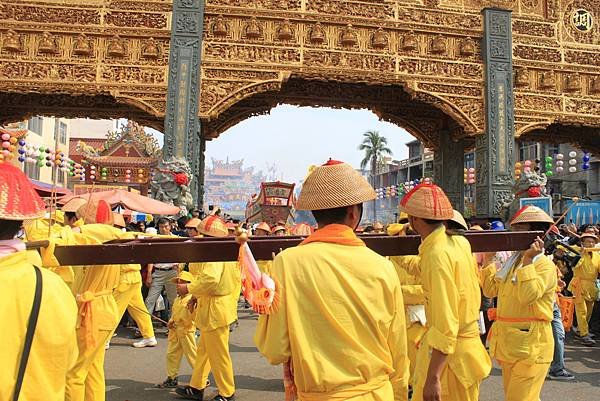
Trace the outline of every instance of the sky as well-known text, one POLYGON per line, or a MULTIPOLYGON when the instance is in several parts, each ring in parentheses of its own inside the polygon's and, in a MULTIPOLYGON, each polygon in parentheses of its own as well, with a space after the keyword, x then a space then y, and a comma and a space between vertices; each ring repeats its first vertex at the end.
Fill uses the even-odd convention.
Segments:
POLYGON ((244 159, 244 166, 267 172, 267 166, 274 163, 277 167, 277 178, 286 182, 299 182, 305 178, 309 166, 323 164, 330 158, 346 162, 358 169, 363 156, 362 152, 357 149, 362 140, 362 134, 369 130, 376 130, 386 137, 394 159, 405 159, 409 155, 405 143, 415 139, 403 129, 393 124, 379 121, 377 116, 368 110, 340 110, 328 108, 317 108, 282 105, 271 110, 271 114, 253 117, 239 123, 223 133, 216 139, 206 143, 206 166, 212 166, 211 158, 224 160, 228 157, 232 160, 244 159))

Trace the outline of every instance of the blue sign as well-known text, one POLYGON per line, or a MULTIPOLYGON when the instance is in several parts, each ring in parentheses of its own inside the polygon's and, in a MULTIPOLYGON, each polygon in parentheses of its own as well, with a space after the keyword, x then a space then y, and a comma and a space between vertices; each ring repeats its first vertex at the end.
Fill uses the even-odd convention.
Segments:
POLYGON ((520 208, 527 206, 536 206, 545 211, 549 216, 553 217, 552 199, 549 197, 535 197, 531 198, 519 198, 520 204, 520 208))
MULTIPOLYGON (((578 226, 586 224, 600 224, 600 201, 580 200, 571 208, 565 219, 565 223, 573 223, 578 226)), ((567 207, 571 207, 573 201, 567 201, 567 207)))

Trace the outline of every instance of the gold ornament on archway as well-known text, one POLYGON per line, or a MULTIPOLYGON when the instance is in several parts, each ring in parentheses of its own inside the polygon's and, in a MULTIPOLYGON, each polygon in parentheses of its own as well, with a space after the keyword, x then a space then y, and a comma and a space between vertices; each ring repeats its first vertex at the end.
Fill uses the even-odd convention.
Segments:
POLYGON ((56 53, 57 49, 56 41, 55 41, 54 37, 51 33, 44 31, 41 38, 39 43, 38 50, 40 53, 49 54, 56 53))
POLYGON ((147 59, 157 59, 160 55, 160 50, 155 39, 151 37, 145 41, 144 42, 142 48, 142 53, 141 51, 142 57, 143 57, 147 59))
POLYGON ((282 23, 277 31, 277 38, 280 40, 288 40, 292 39, 293 35, 292 27, 291 26, 290 21, 287 19, 282 23))
POLYGON ((388 47, 388 37, 383 28, 379 27, 375 33, 373 34, 372 43, 373 48, 378 49, 384 49, 388 47))
POLYGON ((405 35, 402 42, 402 49, 408 51, 413 51, 418 49, 418 41, 416 36, 413 31, 411 31, 405 35))
POLYGON ((8 30, 5 35, 2 46, 2 49, 11 52, 21 52, 21 44, 20 35, 13 30, 8 30))
POLYGON ((543 88, 555 88, 556 86, 556 80, 555 76, 554 71, 544 71, 541 75, 540 82, 540 86, 543 88))
POLYGON ((261 35, 261 30, 257 20, 256 17, 252 17, 250 21, 248 23, 246 29, 246 36, 247 38, 256 39, 260 37, 261 35))
POLYGON ((530 77, 529 70, 526 68, 522 68, 517 71, 516 78, 516 86, 519 87, 525 87, 529 86, 530 81, 530 77))
POLYGON ((320 23, 318 21, 312 28, 310 34, 310 40, 312 43, 319 44, 323 43, 325 40, 325 33, 320 23))
POLYGON ((464 56, 471 56, 475 55, 476 51, 476 44, 474 40, 470 37, 465 38, 462 42, 461 40, 460 49, 460 54, 464 56))
POLYGON ((76 55, 84 56, 88 56, 92 54, 92 48, 90 44, 89 40, 85 34, 81 33, 74 41, 73 52, 76 55))
POLYGON ((447 43, 445 38, 441 35, 437 35, 436 37, 432 39, 431 46, 431 52, 435 54, 442 54, 446 53, 447 49, 447 43))
POLYGON ((565 79, 565 88, 567 91, 574 92, 578 91, 582 88, 580 75, 576 73, 568 73, 565 79))
POLYGON ((344 46, 355 46, 358 42, 357 35, 355 30, 352 25, 353 24, 348 24, 342 31, 340 35, 340 43, 344 46))
POLYGON ((227 24, 224 21, 223 15, 219 15, 216 19, 213 25, 212 31, 215 36, 227 36, 228 30, 227 24))
POLYGON ((107 48, 107 54, 112 57, 116 57, 120 58, 125 56, 125 47, 123 43, 123 40, 117 35, 115 35, 109 40, 107 48))

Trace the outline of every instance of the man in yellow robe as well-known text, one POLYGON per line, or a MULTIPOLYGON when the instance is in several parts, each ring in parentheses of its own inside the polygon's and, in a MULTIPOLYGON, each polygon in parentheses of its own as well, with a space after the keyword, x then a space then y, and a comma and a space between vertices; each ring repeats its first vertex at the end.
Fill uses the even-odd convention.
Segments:
MULTIPOLYGON (((551 363, 553 359, 554 341, 551 325, 557 282, 556 267, 552 261, 543 255, 543 242, 538 238, 527 251, 514 253, 501 267, 494 263, 485 264, 480 274, 481 284, 485 297, 497 297, 497 317, 488 336, 490 353, 501 365, 504 384, 505 401, 539 401, 540 393, 551 363)), ((512 219, 510 229, 514 231, 528 231, 533 230, 546 231, 553 222, 552 218, 539 208, 534 206, 524 206, 512 219)))
POLYGON ((64 401, 66 376, 77 356, 75 328, 77 307, 69 289, 60 277, 31 263, 23 241, 15 239, 22 226, 23 220, 35 219, 44 215, 44 204, 25 175, 16 167, 8 163, 0 163, 0 247, 0 309, 4 323, 0 333, 0 400, 11 400, 17 395, 20 401, 64 401), (16 388, 20 363, 24 363, 23 354, 25 347, 27 330, 32 311, 38 279, 41 290, 40 305, 38 319, 33 331, 33 336, 20 389, 16 388))
POLYGON ((272 314, 260 316, 254 340, 261 354, 272 364, 285 364, 284 372, 293 372, 293 378, 286 378, 286 392, 296 390, 300 401, 340 400, 365 401, 407 400, 408 394, 408 365, 404 308, 400 283, 391 262, 370 250, 353 232, 361 220, 362 203, 375 199, 375 192, 362 176, 346 163, 330 160, 327 164, 315 168, 305 181, 297 205, 298 210, 311 210, 320 228, 299 246, 285 250, 276 256, 272 270, 279 297, 278 309, 272 314))
MULTIPOLYGON (((575 312, 577 317, 578 333, 582 344, 588 346, 594 346, 597 342, 589 335, 589 322, 591 318, 594 305, 598 297, 598 289, 596 286, 596 280, 600 272, 600 252, 582 251, 580 261, 573 269, 573 278, 570 283, 569 290, 575 295, 575 312)), ((599 238, 594 234, 590 233, 585 233, 580 236, 581 244, 584 249, 590 249, 595 248, 599 238)))
POLYGON ((413 390, 413 401, 432 400, 455 401, 475 401, 479 399, 479 387, 481 382, 491 372, 491 361, 480 340, 479 321, 480 293, 476 263, 469 243, 462 235, 449 235, 443 222, 454 218, 453 208, 445 194, 440 188, 432 184, 420 184, 404 196, 399 207, 409 215, 410 226, 422 237, 422 243, 419 249, 422 288, 425 301, 425 312, 427 323, 427 328, 418 350, 413 390))
MULTIPOLYGON (((233 400, 235 396, 235 390, 233 366, 229 352, 229 325, 237 320, 237 302, 241 285, 240 270, 230 262, 190 263, 190 270, 196 273, 195 280, 189 284, 178 284, 177 292, 181 297, 190 293, 197 299, 196 326, 200 331, 195 364, 189 385, 177 388, 176 393, 185 399, 203 400, 204 391, 208 384, 208 375, 212 371, 218 391, 215 401, 233 400)), ((198 231, 204 235, 214 237, 228 237, 228 230, 224 222, 217 215, 211 215, 203 220, 198 226, 198 231)))
MULTIPOLYGON (((119 266, 107 265, 93 265, 85 267, 81 280, 74 291, 79 309, 77 320, 77 341, 79 353, 76 363, 67 375, 65 401, 105 401, 104 363, 105 346, 118 322, 118 308, 112 293, 119 283, 120 270, 119 266)), ((73 230, 69 227, 63 228, 62 237, 53 243, 68 245, 85 244, 99 244, 116 239, 124 238, 126 234, 112 226, 113 218, 110 208, 105 201, 85 203, 77 212, 78 216, 84 219, 86 224, 73 230)), ((44 264, 57 264, 51 247, 45 252, 44 264)))

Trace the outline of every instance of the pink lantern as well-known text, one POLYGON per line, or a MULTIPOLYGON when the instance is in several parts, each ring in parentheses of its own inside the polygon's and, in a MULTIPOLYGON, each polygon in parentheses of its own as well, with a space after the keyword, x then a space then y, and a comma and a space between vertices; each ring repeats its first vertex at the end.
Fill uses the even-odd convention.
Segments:
POLYGON ((472 167, 468 169, 469 174, 470 173, 474 173, 475 172, 475 168, 472 167))
POLYGON ((470 179, 469 178, 468 183, 472 185, 473 184, 475 183, 475 179, 470 179))
POLYGON ((525 166, 523 170, 525 172, 529 172, 531 171, 531 167, 529 166, 525 166))
MULTIPOLYGON (((524 163, 524 164, 526 167, 530 167, 532 164, 533 163, 529 160, 526 160, 524 163)), ((527 169, 526 171, 528 171, 527 169)))
POLYGON ((130 174, 131 172, 132 171, 128 169, 124 172, 127 174, 130 174))
POLYGON ((125 181, 126 183, 130 183, 132 181, 130 179, 126 179, 125 181))
POLYGON ((1 139, 4 141, 9 141, 11 137, 10 134, 6 133, 4 133, 3 135, 2 133, 1 139))
POLYGON ((2 148, 7 149, 10 147, 10 142, 6 141, 5 141, 3 142, 2 143, 2 148))

